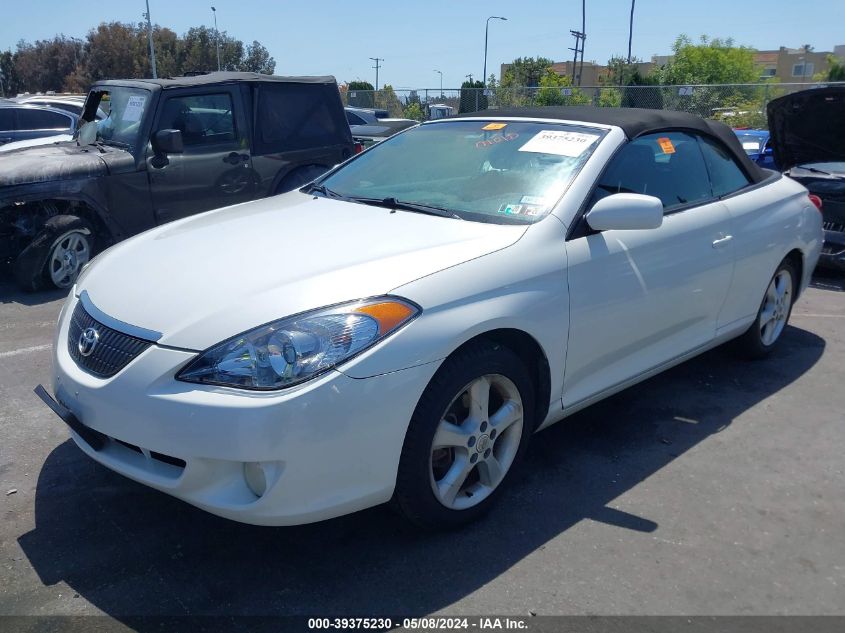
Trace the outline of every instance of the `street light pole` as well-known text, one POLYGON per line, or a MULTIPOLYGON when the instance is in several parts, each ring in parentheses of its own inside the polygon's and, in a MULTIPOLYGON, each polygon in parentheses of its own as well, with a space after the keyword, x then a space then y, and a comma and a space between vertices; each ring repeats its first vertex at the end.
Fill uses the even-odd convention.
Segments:
POLYGON ((442 71, 435 69, 434 68, 434 72, 438 73, 440 76, 440 93, 441 99, 443 96, 443 75, 442 71))
POLYGON ((221 69, 220 53, 219 40, 219 32, 217 24, 216 12, 216 8, 214 6, 210 6, 214 16, 215 32, 215 39, 217 62, 217 67, 218 73, 221 69))
POLYGON ((498 16, 491 16, 486 19, 485 34, 484 57, 483 79, 482 77, 483 88, 486 88, 486 83, 487 77, 486 73, 487 65, 488 38, 489 28, 489 21, 492 19, 496 19, 504 21, 508 21, 506 17, 498 16))
POLYGON ((147 22, 148 37, 150 53, 152 76, 153 80, 157 78, 157 74, 155 53, 152 35, 152 30, 149 5, 149 0, 146 0, 146 12, 144 16, 147 22))
POLYGON ((629 24, 629 32, 628 51, 627 62, 629 66, 631 64, 632 54, 632 38, 633 24, 635 4, 635 0, 632 0, 631 4, 631 8, 629 24))

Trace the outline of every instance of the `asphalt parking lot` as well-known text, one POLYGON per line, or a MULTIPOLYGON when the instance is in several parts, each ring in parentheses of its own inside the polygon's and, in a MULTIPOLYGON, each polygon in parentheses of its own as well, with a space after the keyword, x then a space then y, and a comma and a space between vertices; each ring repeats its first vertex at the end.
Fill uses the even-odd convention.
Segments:
POLYGON ((823 277, 800 299, 778 353, 766 361, 746 363, 719 348, 587 410, 535 437, 526 462, 499 506, 481 522, 452 534, 419 534, 383 507, 320 524, 288 528, 256 528, 217 518, 126 479, 94 463, 75 447, 63 425, 31 392, 37 382, 49 383, 50 347, 62 293, 24 295, 0 280, 0 615, 108 615, 122 622, 136 615, 253 615, 598 614, 845 614, 845 278, 823 277))

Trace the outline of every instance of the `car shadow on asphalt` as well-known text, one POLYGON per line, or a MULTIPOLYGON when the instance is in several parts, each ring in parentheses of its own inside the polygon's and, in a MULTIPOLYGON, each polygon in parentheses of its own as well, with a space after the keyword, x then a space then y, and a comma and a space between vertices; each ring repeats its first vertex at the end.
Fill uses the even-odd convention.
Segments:
POLYGON ((585 519, 610 524, 621 530, 660 533, 661 526, 647 516, 637 516, 611 508, 614 500, 730 425, 742 413, 804 375, 823 355, 825 340, 800 328, 789 327, 774 357, 750 365, 737 359, 725 348, 714 350, 577 414, 535 437, 526 461, 493 511, 481 521, 452 533, 419 533, 383 507, 317 524, 283 528, 253 527, 218 518, 110 472, 86 457, 70 440, 60 445, 48 457, 39 475, 35 506, 35 528, 18 539, 23 550, 45 586, 63 582, 98 609, 141 630, 156 630, 154 622, 132 616, 225 615, 422 615, 441 610, 477 590, 585 519))
POLYGON ((11 281, 6 279, 4 275, 0 274, 0 304, 9 303, 15 303, 27 306, 34 306, 62 299, 67 296, 69 289, 56 289, 34 292, 24 291, 19 288, 11 281))

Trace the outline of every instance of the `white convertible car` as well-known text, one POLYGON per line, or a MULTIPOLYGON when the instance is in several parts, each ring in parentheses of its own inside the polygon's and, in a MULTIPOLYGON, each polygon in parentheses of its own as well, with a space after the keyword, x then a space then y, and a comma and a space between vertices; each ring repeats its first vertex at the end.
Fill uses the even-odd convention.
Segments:
POLYGON ((54 348, 53 395, 36 390, 70 427, 78 447, 99 462, 128 477, 218 515, 253 524, 280 525, 318 521, 390 501, 410 520, 428 527, 450 527, 473 519, 492 506, 536 430, 731 338, 751 357, 765 356, 778 344, 795 300, 807 285, 823 244, 821 216, 802 185, 751 164, 729 128, 687 114, 630 109, 554 108, 489 112, 427 123, 401 133, 346 162, 301 190, 172 222, 112 247, 85 267, 61 312, 54 348))

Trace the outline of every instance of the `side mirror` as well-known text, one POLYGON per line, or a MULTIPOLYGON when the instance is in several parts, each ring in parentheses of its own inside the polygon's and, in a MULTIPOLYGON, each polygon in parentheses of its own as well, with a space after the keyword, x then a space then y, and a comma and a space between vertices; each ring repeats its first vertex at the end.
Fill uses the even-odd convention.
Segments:
POLYGON ((653 196, 629 193, 617 193, 598 200, 586 216, 587 224, 594 230, 634 230, 659 228, 662 224, 664 208, 661 200, 653 196))
POLYGON ((153 146, 156 152, 162 154, 175 154, 182 153, 184 148, 181 130, 171 129, 165 129, 155 132, 153 139, 153 146))
POLYGON ((770 147, 766 147, 764 150, 763 155, 769 157, 773 156, 773 149, 770 147))

